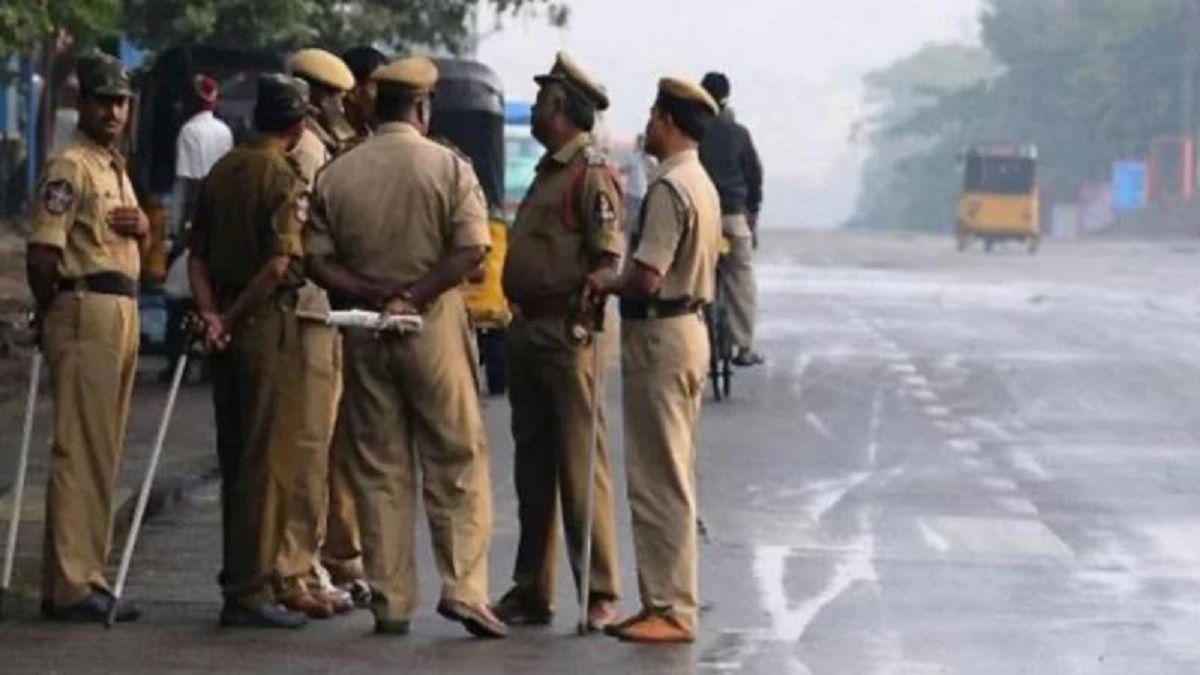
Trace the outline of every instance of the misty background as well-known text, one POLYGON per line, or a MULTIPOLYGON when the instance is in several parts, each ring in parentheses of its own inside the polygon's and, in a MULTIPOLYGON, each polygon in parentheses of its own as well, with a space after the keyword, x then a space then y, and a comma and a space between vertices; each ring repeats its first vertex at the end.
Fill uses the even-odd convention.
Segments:
POLYGON ((681 74, 697 80, 708 70, 723 70, 733 81, 732 107, 754 136, 766 170, 763 224, 771 228, 832 227, 846 223, 854 209, 867 148, 861 133, 854 139, 856 127, 865 115, 864 76, 932 42, 977 42, 979 3, 974 0, 941 0, 802 2, 791 0, 692 0, 682 3, 635 0, 572 0, 569 26, 559 30, 538 19, 506 19, 502 30, 488 35, 492 20, 484 20, 478 57, 501 75, 509 98, 531 100, 536 90, 531 77, 548 69, 558 48, 567 50, 608 87, 614 101, 605 123, 616 134, 632 137, 643 128, 659 75, 681 74))

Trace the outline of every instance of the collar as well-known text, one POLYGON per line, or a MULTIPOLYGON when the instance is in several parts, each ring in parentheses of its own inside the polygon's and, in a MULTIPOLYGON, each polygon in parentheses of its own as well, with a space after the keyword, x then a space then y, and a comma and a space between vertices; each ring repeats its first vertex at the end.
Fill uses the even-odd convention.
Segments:
POLYGON ((659 163, 652 175, 651 180, 658 180, 678 167, 691 162, 699 162, 699 157, 698 150, 694 149, 679 152, 667 158, 659 163))
POLYGON ((206 109, 198 112, 193 115, 190 121, 207 121, 215 118, 213 110, 206 109))
POLYGON ((376 130, 376 134, 381 135, 397 134, 402 135, 421 135, 415 126, 407 122, 387 122, 378 126, 376 130))
POLYGON ((581 132, 555 152, 544 155, 538 164, 537 169, 541 170, 554 165, 562 166, 570 163, 576 156, 579 152, 592 143, 592 138, 590 134, 585 132, 581 132))
POLYGON ((124 159, 120 152, 112 147, 103 145, 82 131, 77 126, 73 136, 73 142, 82 146, 88 151, 98 155, 118 169, 124 168, 124 159))

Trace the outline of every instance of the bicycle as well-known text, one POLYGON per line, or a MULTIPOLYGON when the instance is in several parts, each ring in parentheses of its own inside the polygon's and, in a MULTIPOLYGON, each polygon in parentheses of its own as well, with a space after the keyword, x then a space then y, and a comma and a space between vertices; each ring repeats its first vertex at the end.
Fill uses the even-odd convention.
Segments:
MULTIPOLYGON (((710 352, 710 363, 709 376, 713 385, 714 400, 718 402, 729 398, 733 373, 734 346, 728 301, 724 287, 722 266, 718 264, 716 272, 716 279, 714 299, 705 309, 704 314, 709 336, 710 352)), ((723 258, 730 254, 730 240, 723 236, 719 256, 723 258)))

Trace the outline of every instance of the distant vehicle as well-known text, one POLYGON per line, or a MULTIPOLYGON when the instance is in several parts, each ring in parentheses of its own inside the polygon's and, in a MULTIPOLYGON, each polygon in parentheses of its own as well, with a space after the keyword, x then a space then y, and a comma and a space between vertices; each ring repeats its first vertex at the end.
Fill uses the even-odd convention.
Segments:
POLYGON ((960 251, 966 250, 974 239, 981 239, 986 251, 991 251, 997 242, 1011 240, 1022 241, 1033 255, 1038 249, 1041 237, 1039 193, 1036 180, 1037 150, 1033 145, 1001 143, 980 143, 967 150, 964 155, 964 183, 958 205, 957 242, 960 251))

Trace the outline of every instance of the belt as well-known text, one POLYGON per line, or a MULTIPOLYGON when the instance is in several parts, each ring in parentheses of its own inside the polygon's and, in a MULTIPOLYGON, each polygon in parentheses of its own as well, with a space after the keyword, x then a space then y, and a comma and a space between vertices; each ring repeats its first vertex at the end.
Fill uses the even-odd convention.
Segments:
POLYGON ((577 305, 571 295, 563 293, 537 297, 530 300, 515 303, 516 315, 527 320, 534 320, 546 318, 555 318, 566 317, 578 309, 577 305))
POLYGON ((117 272, 99 272, 76 278, 68 278, 60 279, 57 285, 58 292, 71 292, 76 291, 135 298, 138 294, 138 285, 137 281, 117 272))
POLYGON ((698 313, 704 306, 704 302, 687 298, 682 299, 642 301, 637 301, 622 299, 619 305, 620 315, 623 320, 641 320, 668 319, 698 313))

